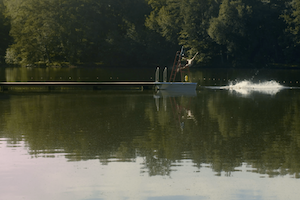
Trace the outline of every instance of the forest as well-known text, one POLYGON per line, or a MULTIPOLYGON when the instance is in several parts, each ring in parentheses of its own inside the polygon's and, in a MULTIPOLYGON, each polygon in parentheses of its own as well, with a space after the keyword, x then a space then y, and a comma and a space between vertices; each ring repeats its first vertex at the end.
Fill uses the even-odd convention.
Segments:
POLYGON ((240 66, 275 65, 291 65, 296 66, 300 64, 300 0, 0 0, 0 65, 11 64, 24 66, 37 65, 55 66, 60 65, 93 64, 107 66, 151 66, 172 64, 175 52, 184 46, 186 55, 190 57, 197 52, 196 63, 200 66, 222 66, 227 67, 240 66))

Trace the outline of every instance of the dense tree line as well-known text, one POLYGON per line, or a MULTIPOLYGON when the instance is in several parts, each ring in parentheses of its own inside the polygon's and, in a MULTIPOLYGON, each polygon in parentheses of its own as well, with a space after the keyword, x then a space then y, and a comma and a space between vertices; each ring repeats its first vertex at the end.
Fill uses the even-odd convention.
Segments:
POLYGON ((273 63, 290 64, 298 64, 300 60, 299 36, 300 22, 300 0, 41 0, 0 0, 0 60, 12 64, 20 64, 24 65, 38 63, 79 63, 95 62, 110 65, 151 64, 165 64, 172 61, 174 52, 183 44, 189 55, 199 52, 196 62, 204 64, 231 64, 238 65, 246 63, 259 64, 273 63))
POLYGON ((4 55, 5 57, 6 50, 11 42, 11 37, 10 39, 9 32, 10 28, 9 25, 9 21, 5 18, 4 14, 5 8, 2 1, 0 0, 0 64, 4 63, 4 55))
POLYGON ((170 48, 167 43, 164 43, 164 38, 154 32, 147 32, 144 23, 145 16, 150 10, 146 2, 139 0, 104 0, 100 1, 94 0, 53 0, 49 1, 29 0, 12 0, 14 1, 3 0, 6 9, 4 13, 6 17, 10 22, 10 35, 14 40, 6 51, 6 62, 8 63, 25 65, 35 63, 59 63, 66 62, 70 63, 89 62, 99 62, 109 65, 128 64, 136 62, 151 61, 153 57, 146 55, 155 52, 158 47, 153 41, 162 41, 160 47, 162 51, 170 48))

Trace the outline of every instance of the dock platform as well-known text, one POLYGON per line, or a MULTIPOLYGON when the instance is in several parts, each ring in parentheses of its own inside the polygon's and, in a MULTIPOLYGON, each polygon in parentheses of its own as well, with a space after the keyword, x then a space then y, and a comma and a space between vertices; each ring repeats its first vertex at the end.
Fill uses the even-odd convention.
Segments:
POLYGON ((155 85, 155 82, 83 82, 63 81, 48 81, 42 82, 34 81, 31 81, 27 82, 0 82, 0 86, 26 86, 24 85, 33 86, 76 86, 93 86, 108 85, 131 86, 151 86, 155 85))
POLYGON ((38 81, 30 81, 26 82, 0 82, 0 91, 6 91, 22 89, 26 90, 27 89, 53 90, 67 89, 73 88, 77 89, 81 87, 85 88, 88 87, 94 90, 109 89, 146 90, 156 89, 161 90, 175 90, 179 91, 188 90, 195 90, 197 84, 188 82, 149 82, 120 82, 86 82, 64 81, 46 81, 42 82, 38 81))
POLYGON ((71 88, 90 87, 95 90, 99 90, 109 88, 107 89, 113 88, 141 90, 148 89, 154 89, 156 84, 154 83, 156 82, 86 82, 64 81, 42 81, 44 82, 38 81, 30 81, 26 82, 0 82, 0 91, 5 91, 14 90, 18 88, 44 88, 41 90, 55 90, 63 88, 71 88))

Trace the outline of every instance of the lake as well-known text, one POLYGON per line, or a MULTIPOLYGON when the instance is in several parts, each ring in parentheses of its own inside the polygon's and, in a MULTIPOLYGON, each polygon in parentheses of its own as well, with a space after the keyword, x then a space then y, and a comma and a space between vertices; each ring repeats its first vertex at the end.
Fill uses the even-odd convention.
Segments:
MULTIPOLYGON (((300 93, 298 82, 300 71, 277 70, 213 69, 192 69, 190 78, 199 84, 196 92, 182 94, 178 93, 130 90, 98 90, 30 91, 5 91, 0 93, 0 199, 51 200, 55 199, 72 200, 83 200, 140 199, 144 200, 181 199, 185 200, 226 199, 279 199, 298 199, 300 194, 300 93)), ((57 80, 94 80, 154 80, 154 69, 56 69, 0 68, 0 81, 57 80)))

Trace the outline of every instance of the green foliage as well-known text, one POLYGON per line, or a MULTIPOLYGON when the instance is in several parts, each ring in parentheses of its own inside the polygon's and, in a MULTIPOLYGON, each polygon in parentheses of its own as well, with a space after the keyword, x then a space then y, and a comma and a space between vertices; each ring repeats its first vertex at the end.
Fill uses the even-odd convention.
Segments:
POLYGON ((3 0, 0 0, 0 64, 4 63, 4 57, 6 53, 6 50, 11 41, 11 39, 9 36, 9 32, 10 26, 9 28, 9 23, 5 17, 4 15, 5 9, 3 2, 3 0))
POLYGON ((167 41, 170 41, 176 44, 182 45, 189 50, 189 54, 195 54, 198 50, 200 54, 197 59, 204 62, 209 57, 214 53, 212 41, 208 35, 206 31, 209 25, 209 21, 211 17, 216 15, 218 11, 218 5, 217 1, 207 0, 203 0, 199 1, 195 0, 177 0, 173 1, 169 0, 164 1, 147 1, 153 9, 149 16, 147 17, 146 21, 146 25, 149 29, 154 30, 166 38, 167 41))
POLYGON ((216 52, 215 48, 215 44, 211 37, 208 36, 207 30, 209 26, 211 18, 217 15, 219 8, 219 4, 217 1, 207 0, 203 0, 199 1, 195 0, 191 0, 187 1, 183 1, 181 5, 181 14, 183 17, 182 22, 182 26, 181 24, 182 29, 179 34, 179 43, 185 47, 189 49, 189 54, 194 55, 197 51, 201 54, 195 58, 202 62, 209 62, 213 58, 215 58, 216 52))
POLYGON ((300 0, 271 0, 267 1, 261 0, 106 0, 102 1, 92 0, 0 0, 0 56, 6 54, 6 63, 27 65, 37 63, 60 63, 64 62, 75 63, 99 62, 109 65, 118 65, 147 64, 154 65, 171 64, 175 53, 183 44, 189 57, 199 51, 196 62, 206 64, 237 64, 250 63, 254 64, 281 63, 299 63, 300 39, 299 35, 300 27, 300 0), (13 42, 8 36, 9 29, 13 42))
MULTIPOLYGON (((98 5, 88 0, 79 0, 75 1, 67 0, 62 1, 60 0, 47 1, 31 0, 25 0, 22 4, 17 1, 6 1, 8 15, 11 19, 12 28, 10 32, 15 41, 7 51, 12 52, 17 56, 13 59, 21 64, 25 64, 42 61, 48 63, 55 61, 61 62, 66 61, 73 63, 82 60, 87 55, 84 53, 91 49, 101 41, 107 33, 107 28, 108 24, 105 19, 97 20, 106 15, 101 13, 106 11, 105 5, 98 5)), ((7 57, 8 62, 14 61, 7 57)))
POLYGON ((286 43, 287 43, 285 51, 286 56, 289 61, 293 63, 299 63, 300 61, 299 56, 298 56, 300 52, 300 39, 299 35, 300 25, 300 1, 298 0, 292 0, 285 4, 287 4, 287 8, 281 17, 284 19, 287 25, 286 30, 286 36, 287 34, 286 43))
POLYGON ((220 7, 219 14, 218 18, 212 18, 208 32, 211 38, 221 45, 225 45, 229 53, 233 53, 238 47, 241 42, 239 42, 246 34, 245 20, 249 17, 248 15, 252 13, 251 11, 251 7, 244 4, 240 1, 234 1, 224 0, 220 7))
POLYGON ((220 45, 223 45, 226 49, 227 58, 230 57, 235 61, 257 62, 261 63, 280 62, 278 59, 282 54, 279 40, 284 37, 282 30, 285 25, 282 19, 278 18, 283 10, 278 9, 279 4, 272 4, 272 0, 268 3, 264 3, 261 1, 256 1, 238 0, 234 1, 224 0, 220 7, 219 16, 212 19, 208 32, 211 37, 220 45))
MULTIPOLYGON (((288 1, 272 0, 268 1, 256 0, 232 0, 214 1, 204 0, 198 1, 190 0, 179 1, 147 1, 153 8, 151 13, 146 20, 146 25, 151 29, 156 31, 168 40, 171 40, 190 49, 189 54, 194 54, 197 50, 201 55, 197 57, 198 62, 202 62, 216 61, 220 63, 240 64, 247 63, 259 64, 273 63, 277 62, 282 63, 286 62, 287 56, 297 52, 295 48, 290 51, 285 50, 291 45, 291 41, 286 33, 282 31, 288 26, 280 16, 288 9, 288 1)), ((294 36, 298 29, 294 29, 294 36)))
POLYGON ((49 63, 56 62, 68 62, 72 63, 87 62, 105 62, 111 65, 115 63, 119 59, 130 55, 129 46, 134 47, 138 44, 143 46, 144 45, 138 32, 144 34, 141 26, 144 26, 144 16, 147 11, 148 7, 146 3, 140 0, 134 2, 126 1, 115 1, 109 0, 100 2, 95 0, 60 0, 46 1, 30 0, 20 1, 17 0, 13 1, 5 1, 7 15, 11 22, 11 29, 10 34, 14 38, 14 42, 7 51, 6 59, 8 63, 19 64, 24 65, 39 62, 49 63), (139 6, 134 10, 132 3, 139 6))

